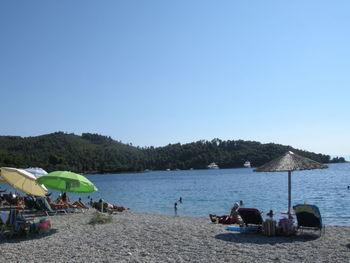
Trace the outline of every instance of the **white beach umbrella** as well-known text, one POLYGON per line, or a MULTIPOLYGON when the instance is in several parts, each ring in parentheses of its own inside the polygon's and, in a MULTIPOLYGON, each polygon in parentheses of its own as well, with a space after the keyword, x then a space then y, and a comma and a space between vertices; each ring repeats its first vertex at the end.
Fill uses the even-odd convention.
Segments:
POLYGON ((6 180, 4 180, 0 175, 0 184, 6 184, 7 183, 6 180))
POLYGON ((17 189, 26 193, 29 194, 37 196, 44 196, 48 192, 47 191, 46 187, 42 185, 37 183, 36 178, 34 175, 22 169, 19 169, 7 167, 1 167, 1 176, 7 183, 11 185, 17 189))
POLYGON ((37 167, 32 167, 24 169, 28 172, 29 172, 35 176, 37 178, 41 177, 42 176, 47 174, 47 173, 44 169, 37 167))

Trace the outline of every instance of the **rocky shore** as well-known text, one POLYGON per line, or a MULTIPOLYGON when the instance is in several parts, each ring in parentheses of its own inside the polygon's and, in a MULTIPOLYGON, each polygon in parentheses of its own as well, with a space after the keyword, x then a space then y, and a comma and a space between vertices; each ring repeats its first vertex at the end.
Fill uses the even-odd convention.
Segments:
POLYGON ((87 224, 95 212, 91 209, 84 213, 75 213, 67 215, 59 215, 47 217, 52 223, 52 228, 50 232, 42 235, 34 234, 26 238, 17 237, 0 240, 0 262, 350 262, 350 227, 336 226, 327 226, 325 234, 320 237, 315 233, 301 235, 293 237, 266 237, 260 234, 227 231, 225 225, 211 224, 207 218, 178 217, 167 215, 158 215, 141 213, 125 212, 112 215, 112 222, 100 225, 93 225, 87 224))

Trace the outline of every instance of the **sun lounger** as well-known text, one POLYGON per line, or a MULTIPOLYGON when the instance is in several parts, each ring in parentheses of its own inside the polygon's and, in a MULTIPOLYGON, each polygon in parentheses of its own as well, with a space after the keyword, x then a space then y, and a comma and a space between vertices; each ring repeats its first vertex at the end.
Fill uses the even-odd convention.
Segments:
POLYGON ((238 211, 243 221, 246 226, 251 225, 256 225, 261 226, 263 222, 263 217, 262 219, 261 213, 258 209, 252 208, 239 208, 238 211))
POLYGON ((18 199, 17 197, 13 197, 12 195, 8 194, 3 194, 3 197, 6 202, 11 206, 14 205, 14 206, 17 205, 18 199))
POLYGON ((113 206, 113 208, 111 208, 107 207, 107 203, 95 202, 94 202, 90 205, 94 208, 99 212, 110 213, 108 214, 118 213, 122 212, 126 210, 129 210, 129 208, 126 208, 122 206, 113 206), (103 203, 103 207, 101 207, 102 205, 103 203))
POLYGON ((52 208, 45 198, 37 198, 36 203, 37 201, 37 203, 41 209, 47 216, 52 215, 56 215, 58 213, 62 213, 66 214, 67 213, 66 209, 52 209, 52 208))
POLYGON ((16 196, 15 198, 13 195, 9 194, 3 194, 4 204, 3 208, 12 209, 23 210, 25 209, 24 198, 22 197, 16 196))
POLYGON ((322 230, 325 230, 325 228, 322 224, 322 218, 318 207, 314 205, 303 204, 299 204, 292 207, 295 211, 297 219, 297 229, 300 229, 301 231, 306 230, 320 230, 320 235, 322 234, 322 230))
POLYGON ((24 200, 25 208, 31 210, 37 209, 37 208, 34 198, 29 197, 25 197, 24 200))
POLYGON ((21 216, 17 213, 15 209, 11 209, 9 212, 5 211, 1 212, 0 221, 0 236, 2 237, 6 235, 7 233, 10 237, 16 234, 23 234, 27 235, 29 231, 30 224, 27 219, 21 216))

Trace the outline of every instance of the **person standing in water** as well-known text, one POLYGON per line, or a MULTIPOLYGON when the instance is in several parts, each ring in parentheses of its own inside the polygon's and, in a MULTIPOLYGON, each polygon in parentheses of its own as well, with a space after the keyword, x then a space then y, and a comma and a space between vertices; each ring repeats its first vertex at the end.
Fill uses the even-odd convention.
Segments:
POLYGON ((174 205, 174 211, 176 217, 177 215, 177 202, 175 202, 174 205))
POLYGON ((179 202, 181 205, 182 203, 182 197, 180 197, 179 202))

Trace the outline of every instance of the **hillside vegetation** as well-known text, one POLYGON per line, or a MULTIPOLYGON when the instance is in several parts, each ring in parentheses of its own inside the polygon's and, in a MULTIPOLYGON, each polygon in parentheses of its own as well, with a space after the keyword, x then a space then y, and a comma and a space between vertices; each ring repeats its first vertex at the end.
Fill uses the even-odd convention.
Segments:
POLYGON ((185 144, 172 144, 162 147, 151 147, 141 148, 115 141, 109 137, 96 134, 86 133, 79 135, 58 132, 34 137, 0 136, 0 167, 8 166, 21 168, 32 167, 41 167, 48 171, 61 170, 68 170, 83 173, 102 173, 125 172, 142 171, 146 169, 154 170, 175 169, 205 169, 209 163, 214 162, 222 168, 235 168, 242 167, 245 161, 249 160, 254 167, 259 166, 289 150, 322 163, 337 162, 345 161, 343 157, 331 159, 329 155, 319 154, 295 149, 291 147, 272 143, 264 144, 254 141, 232 140, 224 141, 217 139, 210 141, 201 141, 185 144))

